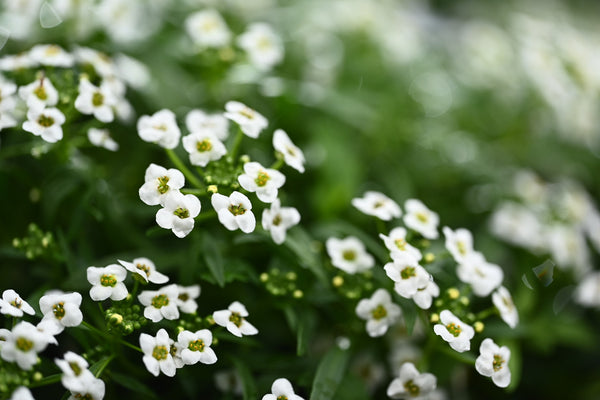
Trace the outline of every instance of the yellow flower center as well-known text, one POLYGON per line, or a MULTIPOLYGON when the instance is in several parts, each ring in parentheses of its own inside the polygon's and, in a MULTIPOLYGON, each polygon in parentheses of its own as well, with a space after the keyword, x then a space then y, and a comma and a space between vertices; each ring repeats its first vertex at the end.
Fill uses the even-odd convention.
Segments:
POLYGON ((92 98, 92 102, 93 106, 98 107, 104 104, 104 95, 98 91, 97 91, 93 94, 92 98))
POLYGON ((405 239, 403 238, 398 238, 400 239, 396 239, 394 242, 397 248, 402 251, 406 251, 406 247, 407 243, 405 239))
POLYGON ((502 369, 505 362, 505 361, 499 354, 495 354, 493 358, 493 370, 496 372, 502 369))
POLYGON ((169 351, 165 346, 155 346, 153 350, 152 355, 155 359, 159 361, 168 359, 169 351))
POLYGON ((46 100, 48 97, 47 93, 45 89, 42 85, 40 85, 33 90, 33 94, 35 94, 38 99, 42 100, 46 100))
POLYGON ((43 115, 40 115, 37 121, 38 124, 43 127, 49 127, 53 125, 54 123, 54 118, 41 114, 43 115))
POLYGON ((446 327, 449 333, 451 333, 454 337, 458 337, 462 331, 461 326, 454 323, 449 323, 451 324, 446 325, 446 327))
POLYGON ((263 187, 266 185, 270 178, 266 171, 262 170, 261 171, 260 170, 256 179, 255 178, 255 182, 259 187, 263 187))
POLYGON ((113 287, 117 284, 117 280, 115 276, 116 275, 110 275, 106 274, 101 276, 100 281, 101 285, 107 287, 113 287))
POLYGON ((279 226, 282 221, 282 219, 280 215, 278 213, 273 220, 272 223, 275 226, 279 226))
POLYGON ((405 390, 413 397, 415 397, 419 395, 420 393, 420 387, 413 382, 413 380, 408 380, 404 385, 405 390))
POLYGON ((420 222, 425 223, 428 221, 428 215, 426 213, 422 212, 418 212, 417 214, 416 212, 416 217, 420 222))
POLYGON ((75 362, 71 362, 68 364, 69 366, 76 376, 79 376, 82 372, 82 370, 80 366, 75 362))
POLYGON ((402 279, 408 279, 412 277, 416 277, 416 269, 415 267, 407 266, 402 270, 400 274, 402 279))
POLYGON ((16 341, 16 347, 23 352, 27 352, 31 350, 33 347, 33 342, 23 337, 19 337, 16 341))
POLYGON ((152 299, 151 304, 154 307, 158 309, 162 308, 163 306, 167 306, 169 303, 169 297, 163 294, 161 294, 156 296, 152 299))
POLYGON ((168 176, 165 176, 157 178, 158 182, 158 186, 157 189, 160 194, 165 194, 169 189, 168 180, 169 182, 169 178, 168 176))
POLYGON ((243 320, 244 320, 239 313, 235 312, 232 312, 228 320, 235 324, 238 328, 241 327, 243 320))
POLYGON ((11 302, 10 303, 12 306, 18 309, 20 309, 22 306, 22 301, 19 299, 17 298, 11 302))
POLYGON ((136 268, 139 270, 143 271, 146 275, 148 278, 151 272, 149 267, 144 264, 138 264, 140 263, 136 264, 136 268))
POLYGON ((211 150, 212 148, 213 147, 211 142, 210 139, 205 139, 201 141, 198 141, 196 144, 197 151, 202 152, 206 152, 211 150))
POLYGON ((379 320, 386 317, 387 315, 387 311, 385 307, 381 304, 371 311, 373 319, 378 320, 379 320))
POLYGON ((189 350, 194 351, 203 352, 205 347, 204 341, 200 339, 198 339, 189 343, 188 348, 189 350))
POLYGON ((462 241, 458 241, 457 244, 457 248, 460 254, 462 255, 466 255, 467 253, 467 251, 465 243, 462 241))
POLYGON ((342 254, 343 259, 347 261, 354 261, 357 257, 356 252, 353 250, 344 250, 342 254))
POLYGON ((189 218, 189 210, 181 207, 179 207, 173 212, 178 218, 182 219, 189 218))
POLYGON ((251 109, 247 107, 244 107, 239 113, 243 116, 249 119, 253 119, 255 115, 255 112, 251 109))
POLYGON ((228 209, 234 216, 243 215, 246 211, 246 210, 242 205, 238 204, 239 205, 230 205, 228 208, 228 209))
POLYGON ((64 302, 59 302, 53 306, 52 310, 55 316, 58 320, 62 319, 65 315, 64 304, 64 302))

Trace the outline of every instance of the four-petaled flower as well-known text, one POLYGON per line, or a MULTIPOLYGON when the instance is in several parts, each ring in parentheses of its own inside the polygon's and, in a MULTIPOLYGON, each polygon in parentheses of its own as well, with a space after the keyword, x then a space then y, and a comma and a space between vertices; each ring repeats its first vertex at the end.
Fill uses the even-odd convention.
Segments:
POLYGON ((262 130, 267 127, 268 122, 264 116, 240 102, 234 101, 228 101, 225 106, 226 111, 224 116, 238 124, 242 132, 246 135, 252 138, 258 138, 262 130))
POLYGON ((211 161, 217 160, 227 153, 227 150, 225 146, 216 136, 212 131, 205 129, 206 130, 192 132, 191 134, 183 137, 182 141, 184 149, 189 153, 189 159, 191 164, 197 166, 204 167, 211 161))
POLYGON ((22 317, 24 312, 31 315, 35 315, 35 310, 12 289, 6 289, 2 294, 2 299, 0 299, 0 314, 10 315, 14 317, 22 317))
POLYGON ((274 200, 270 209, 264 209, 262 216, 262 228, 269 231, 273 240, 277 244, 281 244, 285 241, 287 229, 299 223, 300 221, 300 215, 297 209, 293 207, 281 207, 279 198, 274 200))
POLYGON ((293 143, 285 131, 278 129, 274 132, 272 141, 274 149, 281 154, 285 163, 301 173, 305 171, 304 165, 305 159, 303 152, 293 143))
POLYGON ((169 338, 167 331, 162 327, 157 333, 155 337, 144 333, 140 334, 140 347, 144 353, 143 360, 144 363, 149 372, 155 376, 158 376, 160 372, 170 377, 174 376, 176 372, 176 365, 171 353, 171 347, 173 344, 173 340, 169 338))
POLYGON ((247 162, 243 167, 245 173, 239 176, 238 180, 242 188, 250 192, 255 192, 258 198, 265 203, 271 203, 277 198, 278 190, 285 182, 285 175, 274 169, 264 168, 259 162, 247 162))
POLYGON ((460 280, 471 285, 474 294, 481 297, 487 296, 495 289, 500 286, 503 280, 503 270, 498 265, 487 262, 484 257, 480 252, 473 251, 457 266, 456 273, 460 280))
POLYGON ((177 306, 177 300, 179 293, 178 288, 176 284, 172 284, 163 287, 155 291, 143 291, 137 296, 141 304, 145 306, 144 312, 144 316, 154 322, 158 322, 164 318, 168 320, 173 320, 179 318, 179 310, 177 306))
POLYGON ((437 385, 437 379, 432 373, 419 373, 414 364, 410 362, 406 362, 401 366, 398 377, 391 382, 387 389, 387 395, 393 399, 403 399, 408 398, 417 400, 419 399, 424 400, 428 398, 428 395, 434 391, 437 385))
POLYGON ((473 251, 473 240, 471 232, 467 229, 461 228, 454 230, 454 231, 448 227, 443 227, 442 231, 443 231, 445 238, 445 247, 451 254, 457 263, 462 263, 473 251))
POLYGON ((290 382, 285 378, 279 378, 274 381, 272 385, 270 394, 265 394, 262 398, 262 400, 303 400, 303 398, 295 394, 294 390, 290 382))
POLYGON ((48 108, 36 109, 30 108, 27 113, 27 120, 23 122, 22 129, 40 137, 47 142, 54 143, 62 139, 63 135, 62 125, 65 121, 65 117, 63 113, 56 108, 48 108))
POLYGON ((493 303, 500 313, 501 318, 512 328, 515 328, 519 321, 519 317, 518 312, 514 304, 510 293, 504 286, 500 286, 492 295, 492 301, 493 303))
POLYGON ((25 101, 29 110, 39 111, 47 107, 54 106, 58 103, 58 93, 50 80, 46 77, 42 77, 27 85, 19 87, 18 92, 19 96, 25 101))
POLYGON ((101 301, 110 298, 115 301, 119 301, 127 298, 128 290, 123 282, 127 275, 126 270, 121 266, 114 263, 102 268, 100 268, 91 266, 87 268, 87 279, 89 283, 93 285, 90 291, 90 297, 95 301, 101 301))
POLYGON ((231 33, 225 22, 219 13, 211 9, 196 12, 186 18, 184 25, 188 34, 197 45, 202 48, 208 47, 211 48, 217 48, 225 46, 229 43, 231 37, 231 33))
POLYGON ((401 314, 401 310, 399 306, 393 303, 390 294, 384 289, 380 288, 374 292, 371 298, 360 300, 355 310, 357 315, 362 319, 367 321, 366 329, 369 336, 376 337, 384 335, 387 331, 389 327, 397 321, 401 314))
POLYGON ((231 333, 236 336, 241 337, 244 335, 254 335, 258 333, 258 330, 244 318, 249 315, 244 305, 237 301, 235 301, 229 305, 228 309, 216 311, 213 314, 214 321, 219 325, 225 327, 231 333))
POLYGON ((47 336, 30 323, 25 321, 21 321, 15 325, 0 346, 0 355, 4 361, 15 362, 21 369, 29 370, 38 362, 38 353, 44 350, 48 344, 47 336))
POLYGON ((169 279, 167 276, 156 270, 155 264, 149 259, 144 257, 139 257, 141 258, 136 258, 131 262, 120 260, 117 261, 129 271, 134 273, 134 276, 141 278, 145 283, 150 282, 160 284, 166 283, 169 279))
POLYGON ((211 203, 216 212, 219 220, 227 229, 232 231, 239 228, 242 232, 247 233, 254 231, 256 224, 256 220, 252 211, 252 205, 249 199, 242 193, 235 191, 228 197, 215 192, 211 198, 211 203))
POLYGON ((419 289, 424 289, 428 284, 431 278, 429 273, 420 265, 417 262, 414 258, 409 255, 406 255, 402 257, 399 256, 391 262, 387 263, 384 267, 387 276, 395 282, 395 291, 401 296, 407 298, 411 298, 417 293, 419 289))
POLYGON ((83 315, 80 309, 82 298, 81 294, 77 292, 66 293, 59 291, 51 291, 40 298, 39 303, 41 311, 44 315, 42 321, 47 321, 53 325, 53 328, 47 327, 49 333, 54 334, 62 332, 65 327, 71 327, 78 326, 83 320, 83 315))
POLYGON ((177 237, 182 238, 188 235, 192 230, 194 226, 194 218, 200 213, 201 205, 200 201, 195 195, 189 194, 185 195, 179 192, 172 192, 165 197, 163 208, 157 211, 156 217, 156 221, 159 226, 166 229, 170 229, 177 237))
POLYGON ((202 329, 195 332, 185 330, 179 333, 175 345, 179 356, 185 365, 192 365, 200 362, 204 364, 214 364, 217 360, 217 356, 210 346, 212 343, 212 334, 210 330, 206 329, 202 329))
POLYGON ((480 348, 480 354, 476 360, 475 365, 476 370, 482 375, 487 377, 491 377, 495 385, 503 388, 509 386, 511 379, 511 373, 508 364, 510 357, 510 349, 505 346, 499 347, 491 338, 487 338, 482 341, 480 348))
POLYGON ((257 68, 263 71, 268 71, 275 65, 282 61, 284 54, 284 48, 280 38, 273 30, 270 26, 264 23, 254 23, 247 27, 246 31, 239 36, 237 41, 239 46, 246 52, 252 64, 257 68))
POLYGON ((354 274, 358 272, 363 272, 373 267, 375 263, 374 258, 368 253, 366 251, 364 244, 357 238, 353 236, 350 236, 343 239, 331 238, 327 239, 326 244, 327 253, 331 259, 332 265, 344 271, 349 274, 354 274))
POLYGON ((352 205, 365 214, 374 216, 382 220, 388 221, 394 218, 398 218, 402 215, 402 211, 397 203, 382 193, 374 191, 368 191, 360 198, 355 198, 351 200, 352 205))
POLYGON ((63 355, 63 359, 55 359, 56 365, 62 370, 63 374, 61 378, 61 382, 66 389, 75 392, 80 392, 84 391, 90 378, 94 378, 93 374, 88 369, 89 364, 84 358, 73 352, 69 351, 63 355))
POLYGON ((92 400, 102 400, 105 395, 105 384, 103 380, 96 378, 92 375, 93 376, 86 376, 82 385, 84 387, 78 391, 71 390, 71 396, 66 400, 77 400, 81 399, 92 400))
POLYGON ((407 254, 414 258, 417 262, 421 260, 422 256, 420 250, 409 244, 406 239, 407 232, 405 228, 401 227, 396 227, 390 231, 389 235, 379 234, 379 237, 383 240, 385 245, 390 252, 391 259, 401 258, 407 255, 407 254))
POLYGON ((419 233, 424 237, 428 239, 436 239, 439 235, 437 228, 439 221, 439 216, 428 208, 418 199, 409 199, 405 201, 405 209, 406 213, 403 218, 405 225, 409 228, 419 233))
POLYGON ((221 141, 225 140, 229 134, 229 120, 221 114, 208 114, 203 111, 198 109, 189 111, 185 118, 185 123, 188 130, 191 133, 209 131, 221 141))
POLYGON ((163 109, 150 116, 145 115, 139 118, 137 125, 138 133, 141 139, 147 142, 156 143, 160 146, 167 149, 174 149, 179 143, 181 132, 176 122, 175 115, 173 112, 167 109, 163 109))
POLYGON ((449 310, 443 310, 440 314, 440 320, 441 324, 436 324, 433 328, 436 335, 441 336, 444 340, 448 342, 451 347, 458 352, 464 352, 470 350, 470 341, 474 334, 474 329, 459 319, 449 310))
POLYGON ((177 285, 179 294, 176 300, 178 308, 182 312, 190 314, 196 312, 198 305, 195 299, 199 297, 201 289, 199 285, 185 286, 177 285))
POLYGON ((114 117, 114 112, 113 107, 115 107, 117 103, 117 99, 113 92, 112 88, 108 84, 104 82, 98 87, 91 83, 87 78, 82 78, 79 83, 79 93, 75 101, 74 105, 77 110, 83 114, 89 115, 93 114, 95 118, 102 122, 108 123, 113 121, 114 117))
POLYGON ((163 204, 167 195, 172 192, 177 192, 185 185, 185 179, 183 174, 178 170, 173 168, 167 169, 161 166, 151 163, 145 171, 145 183, 139 188, 139 197, 146 205, 154 205, 163 204))

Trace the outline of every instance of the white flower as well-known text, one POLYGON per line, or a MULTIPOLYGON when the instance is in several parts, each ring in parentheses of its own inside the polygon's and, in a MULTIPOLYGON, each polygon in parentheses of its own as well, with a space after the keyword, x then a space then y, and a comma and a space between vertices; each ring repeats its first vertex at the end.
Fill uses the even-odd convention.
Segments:
POLYGON ((27 387, 21 386, 16 389, 13 392, 9 400, 35 400, 30 391, 27 387))
POLYGON ((171 320, 178 319, 180 314, 177 305, 177 298, 179 294, 178 288, 176 284, 172 284, 163 287, 156 291, 143 291, 137 296, 141 304, 145 306, 144 313, 145 317, 153 322, 157 322, 163 319, 171 320))
POLYGON ((470 350, 470 340, 474 335, 474 331, 472 327, 466 324, 459 319, 449 310, 443 310, 440 314, 440 318, 441 324, 436 324, 433 328, 436 335, 441 336, 444 340, 448 342, 451 347, 458 352, 464 352, 470 350))
POLYGON ((512 328, 515 328, 519 321, 518 312, 514 304, 511 296, 508 290, 504 286, 500 286, 492 295, 492 301, 500 313, 501 318, 512 328))
POLYGON ((276 129, 272 140, 274 149, 282 155, 285 163, 301 173, 305 171, 304 165, 305 159, 303 152, 293 143, 285 131, 281 129, 276 129))
POLYGON ((387 263, 384 267, 387 276, 395 282, 395 291, 401 296, 407 298, 411 298, 417 293, 419 289, 424 289, 428 284, 431 278, 430 274, 420 265, 417 262, 414 258, 409 255, 405 255, 404 257, 398 257, 391 262, 387 263))
POLYGON ((0 131, 4 128, 17 126, 17 122, 13 114, 15 110, 16 106, 16 100, 14 95, 16 92, 17 88, 16 84, 12 82, 4 81, 0 75, 0 131))
POLYGON ((180 285, 177 285, 179 294, 176 301, 177 305, 181 312, 190 314, 196 312, 198 305, 195 300, 199 297, 201 289, 199 285, 194 285, 185 287, 180 285))
POLYGON ((357 238, 353 236, 350 236, 343 239, 331 238, 327 238, 326 245, 327 252, 331 260, 332 265, 350 274, 354 274, 358 272, 362 272, 373 267, 375 263, 374 257, 367 253, 364 244, 357 238))
POLYGON ((201 207, 200 201, 195 195, 191 194, 185 195, 179 192, 171 192, 166 197, 164 201, 163 208, 157 211, 156 217, 156 221, 159 226, 166 229, 170 229, 177 237, 182 238, 188 235, 192 230, 194 226, 194 218, 200 213, 201 207))
POLYGON ((262 225, 263 229, 270 231, 271 237, 276 244, 281 244, 285 241, 287 229, 299 223, 300 219, 300 215, 297 209, 292 207, 280 207, 280 199, 276 199, 271 204, 271 208, 263 210, 262 219, 262 225))
POLYGON ((78 392, 84 391, 86 389, 86 385, 90 379, 94 378, 93 374, 88 369, 89 364, 84 358, 73 352, 69 351, 64 354, 63 359, 55 359, 56 365, 62 370, 63 374, 61 378, 61 382, 66 389, 71 391, 78 392))
POLYGON ((102 77, 116 76, 116 66, 112 59, 106 54, 91 48, 76 46, 73 51, 75 57, 80 64, 90 64, 98 74, 102 77))
POLYGON ((228 306, 228 309, 216 311, 213 314, 214 321, 219 325, 225 327, 231 333, 236 336, 241 337, 244 335, 254 335, 258 333, 258 330, 244 318, 249 315, 244 305, 239 302, 235 301, 228 306))
POLYGON ((390 255, 392 259, 401 258, 408 255, 414 258, 417 262, 422 259, 422 255, 419 249, 415 248, 406 241, 407 230, 402 227, 397 227, 391 230, 388 236, 381 234, 378 235, 384 242, 385 246, 390 250, 390 255))
POLYGON ((65 67, 67 68, 72 66, 74 61, 73 56, 57 45, 53 44, 45 45, 41 44, 33 47, 29 52, 30 58, 41 65, 60 67, 65 67))
POLYGON ((295 394, 294 390, 290 382, 285 378, 279 378, 274 381, 272 385, 270 394, 265 394, 262 398, 262 400, 279 400, 283 399, 290 400, 303 400, 303 398, 295 394))
POLYGON ((225 146, 211 131, 207 130, 199 131, 199 130, 183 137, 182 141, 184 149, 189 153, 189 160, 192 165, 204 167, 211 161, 217 160, 227 153, 227 150, 225 146))
POLYGON ((53 143, 63 138, 63 131, 61 126, 65 121, 65 116, 61 111, 55 108, 46 108, 41 110, 30 109, 27 113, 28 120, 24 122, 22 126, 24 130, 32 133, 37 136, 41 136, 46 142, 53 143))
POLYGON ((38 353, 44 350, 47 346, 48 342, 46 336, 37 330, 35 326, 30 323, 25 321, 21 321, 15 325, 10 333, 0 348, 0 355, 5 361, 14 362, 22 369, 27 370, 31 370, 33 366, 38 362, 38 353))
POLYGON ((482 297, 488 296, 495 288, 501 285, 503 278, 503 271, 498 265, 487 262, 482 254, 474 251, 459 264, 456 271, 460 280, 471 285, 475 295, 482 297))
POLYGON ((244 173, 237 178, 242 188, 250 192, 255 192, 258 198, 265 203, 271 203, 277 198, 278 190, 285 182, 286 178, 282 173, 274 169, 264 168, 259 162, 249 162, 244 164, 244 173))
POLYGON ((215 10, 209 9, 196 12, 189 16, 185 21, 185 27, 187 32, 195 43, 201 47, 208 47, 217 48, 225 46, 229 43, 231 37, 231 33, 221 15, 215 10))
POLYGON ((138 133, 141 139, 147 142, 156 143, 160 146, 169 149, 173 149, 178 146, 181 133, 176 121, 175 114, 166 108, 155 113, 151 116, 144 115, 139 118, 137 124, 138 133))
POLYGON ((83 114, 89 115, 93 114, 95 118, 102 122, 108 123, 113 121, 114 117, 114 113, 113 109, 116 105, 117 99, 109 85, 104 82, 98 87, 91 83, 87 78, 82 78, 79 83, 79 93, 74 103, 76 109, 83 114))
POLYGON ((229 132, 229 121, 221 114, 206 114, 204 111, 197 109, 192 110, 186 115, 185 122, 187 128, 190 133, 194 133, 198 131, 202 132, 208 130, 221 141, 227 139, 229 132))
POLYGON ((224 114, 225 117, 237 123, 244 134, 252 138, 258 138, 262 130, 267 127, 268 122, 264 116, 240 102, 234 101, 228 101, 225 106, 226 111, 224 114))
POLYGON ((195 332, 185 330, 179 333, 175 344, 178 354, 186 365, 192 365, 200 362, 204 364, 214 364, 217 360, 217 356, 210 346, 212 342, 212 334, 210 330, 206 329, 202 329, 195 332))
POLYGON ((505 388, 510 384, 511 378, 511 373, 508 367, 508 362, 510 358, 510 350, 507 346, 498 347, 491 338, 485 338, 481 344, 480 349, 480 354, 476 360, 475 365, 476 370, 482 375, 487 377, 491 377, 493 382, 499 387, 505 388))
POLYGON ((0 314, 10 315, 14 317, 21 317, 25 313, 32 315, 36 314, 35 313, 34 309, 24 300, 12 289, 6 289, 2 294, 2 299, 0 299, 0 314))
POLYGON ((412 297, 413 301, 422 309, 429 309, 431 306, 433 298, 439 296, 439 288, 432 278, 431 278, 425 287, 418 289, 416 293, 412 297))
POLYGON ((405 203, 405 207, 406 213, 403 218, 405 225, 409 228, 419 233, 424 237, 428 239, 436 239, 439 235, 437 228, 439 222, 439 218, 437 214, 426 207, 420 200, 414 199, 408 199, 405 203))
POLYGON ((284 49, 281 40, 272 29, 270 26, 264 23, 254 23, 249 26, 246 32, 240 35, 237 41, 239 46, 247 53, 252 65, 261 70, 266 71, 270 70, 274 66, 282 61, 284 54, 284 49))
POLYGON ((144 363, 149 372, 155 376, 158 376, 160 372, 170 377, 174 376, 176 372, 175 362, 171 354, 171 347, 173 343, 173 340, 169 338, 167 331, 162 328, 157 333, 155 337, 144 333, 140 334, 140 347, 144 353, 143 360, 144 363))
POLYGON ((132 272, 143 279, 145 283, 146 282, 150 282, 160 284, 166 283, 169 279, 167 276, 156 270, 155 264, 151 260, 147 258, 142 257, 140 258, 136 258, 131 262, 120 260, 117 261, 129 271, 132 272))
POLYGON ((154 205, 163 204, 167 195, 173 191, 178 192, 185 184, 185 180, 184 176, 179 170, 172 168, 167 170, 167 169, 152 162, 145 172, 145 183, 140 187, 139 192, 140 199, 147 205, 154 205))
POLYGON ((398 204, 390 198, 379 192, 371 191, 366 191, 362 198, 355 198, 351 200, 352 205, 365 214, 374 216, 382 220, 388 221, 394 218, 398 218, 403 214, 398 204))
POLYGON ((401 310, 399 306, 393 303, 390 294, 384 289, 380 288, 374 292, 371 298, 360 300, 355 310, 357 315, 362 319, 367 321, 366 329, 369 336, 374 337, 383 336, 387 331, 389 327, 397 321, 401 314, 401 310))
POLYGON ((247 233, 254 231, 256 224, 255 217, 251 210, 252 209, 252 205, 249 199, 240 192, 234 191, 229 197, 216 193, 211 196, 211 204, 217 213, 219 221, 229 230, 233 231, 239 228, 242 232, 247 233))
POLYGON ((81 391, 71 391, 71 396, 66 400, 78 400, 82 399, 97 400, 103 400, 105 393, 105 384, 103 380, 95 378, 93 375, 86 377, 81 391))
POLYGON ((19 87, 18 94, 26 102, 28 109, 40 110, 49 106, 55 106, 58 101, 58 93, 49 79, 44 76, 27 85, 19 87))
POLYGON ((40 298, 39 303, 41 311, 44 315, 43 320, 52 321, 58 334, 66 327, 72 327, 80 325, 83 320, 83 316, 80 308, 82 297, 78 292, 65 293, 60 291, 51 291, 40 298))
POLYGON ((600 307, 600 272, 591 272, 583 277, 580 281, 575 291, 574 296, 575 300, 580 304, 584 306, 591 307, 600 307))
POLYGON ((387 395, 393 399, 401 399, 410 398, 415 400, 420 399, 422 400, 427 399, 429 394, 434 391, 437 385, 437 379, 432 373, 419 373, 414 364, 410 362, 406 362, 401 366, 398 377, 391 382, 387 389, 387 395))
POLYGON ((467 229, 461 228, 454 230, 454 231, 448 227, 443 227, 443 231, 445 238, 445 247, 451 254, 456 262, 459 263, 463 262, 473 251, 473 240, 471 232, 467 229))
POLYGON ((104 148, 111 151, 118 151, 119 147, 118 143, 112 139, 108 130, 106 129, 90 128, 87 133, 88 138, 91 143, 96 146, 104 148))
POLYGON ((115 264, 111 264, 102 268, 100 268, 91 266, 87 268, 87 279, 89 283, 93 285, 90 291, 90 297, 95 301, 101 301, 110 298, 115 301, 119 301, 125 299, 128 294, 128 290, 123 282, 127 275, 126 271, 122 266, 115 264))

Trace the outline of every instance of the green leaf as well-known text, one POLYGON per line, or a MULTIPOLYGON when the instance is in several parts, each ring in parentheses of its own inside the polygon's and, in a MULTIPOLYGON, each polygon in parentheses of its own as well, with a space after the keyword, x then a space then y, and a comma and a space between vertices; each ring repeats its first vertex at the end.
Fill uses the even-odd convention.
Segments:
POLYGON ((311 392, 310 400, 330 400, 334 398, 337 388, 345 374, 350 355, 349 351, 340 349, 338 346, 335 346, 323 357, 317 369, 311 392))
POLYGON ((406 328, 407 334, 411 335, 414 329, 418 313, 418 311, 413 301, 402 298, 397 298, 397 302, 402 310, 402 314, 406 328))
POLYGON ((315 249, 313 240, 306 231, 299 227, 296 227, 288 232, 284 245, 292 251, 296 255, 300 265, 312 271, 315 275, 323 284, 328 285, 328 278, 324 271, 319 254, 315 249))
POLYGON ((296 333, 297 339, 297 355, 301 356, 305 354, 308 346, 308 343, 313 334, 316 324, 316 319, 314 313, 304 310, 300 313, 296 312, 292 307, 288 306, 283 309, 283 310, 290 329, 296 333))
POLYGON ((204 259, 210 271, 214 277, 217 283, 220 287, 224 287, 225 283, 224 264, 223 260, 218 243, 214 239, 209 233, 205 233, 203 237, 203 241, 202 247, 204 259))
POLYGON ((509 363, 509 368, 511 372, 511 381, 507 389, 509 393, 513 392, 519 385, 522 373, 522 354, 521 349, 517 341, 510 341, 512 342, 502 343, 502 344, 507 346, 511 350, 509 363))
POLYGON ((254 380, 250 371, 243 361, 232 357, 232 361, 237 371, 242 382, 244 400, 256 399, 258 395, 254 381, 254 380))
POLYGON ((133 391, 142 394, 145 398, 154 399, 158 399, 158 397, 152 389, 145 385, 141 382, 134 378, 129 374, 122 374, 114 372, 110 372, 110 376, 115 383, 133 391))

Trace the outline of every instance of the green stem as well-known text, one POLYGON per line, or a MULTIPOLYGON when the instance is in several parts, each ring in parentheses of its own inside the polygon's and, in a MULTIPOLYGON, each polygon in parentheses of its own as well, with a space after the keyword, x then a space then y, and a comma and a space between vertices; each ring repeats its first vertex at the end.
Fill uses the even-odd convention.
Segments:
POLYGON ((111 355, 102 361, 102 364, 101 364, 96 372, 95 376, 96 378, 100 378, 101 375, 104 370, 112 360, 115 356, 115 354, 113 354, 111 355))
POLYGON ((231 155, 231 159, 235 161, 243 138, 244 134, 240 128, 238 131, 234 141, 230 155, 231 155))
POLYGON ((206 190, 200 189, 192 189, 182 188, 184 189, 180 189, 180 192, 184 194, 193 194, 199 196, 206 195, 206 190))
POLYGON ((134 277, 134 285, 133 289, 131 293, 131 300, 135 299, 135 297, 137 293, 139 286, 140 283, 137 277, 134 277))
POLYGON ((273 169, 279 170, 284 164, 285 163, 283 159, 282 158, 278 158, 277 161, 274 162, 270 168, 273 169))
POLYGON ((205 189, 204 185, 192 172, 183 162, 172 149, 166 149, 165 151, 175 166, 183 173, 187 180, 199 189, 205 189))
POLYGON ((32 388, 37 387, 44 386, 56 383, 60 381, 62 377, 62 373, 58 374, 55 374, 47 376, 37 381, 34 381, 27 387, 32 388))
POLYGON ((91 331, 105 338, 111 338, 128 347, 139 352, 143 353, 143 352, 140 347, 135 346, 124 340, 116 337, 100 330, 92 325, 84 321, 83 320, 82 325, 83 325, 91 331))
POLYGON ((488 317, 497 313, 498 313, 498 311, 496 307, 494 306, 480 312, 476 314, 475 319, 478 320, 482 320, 488 317))

